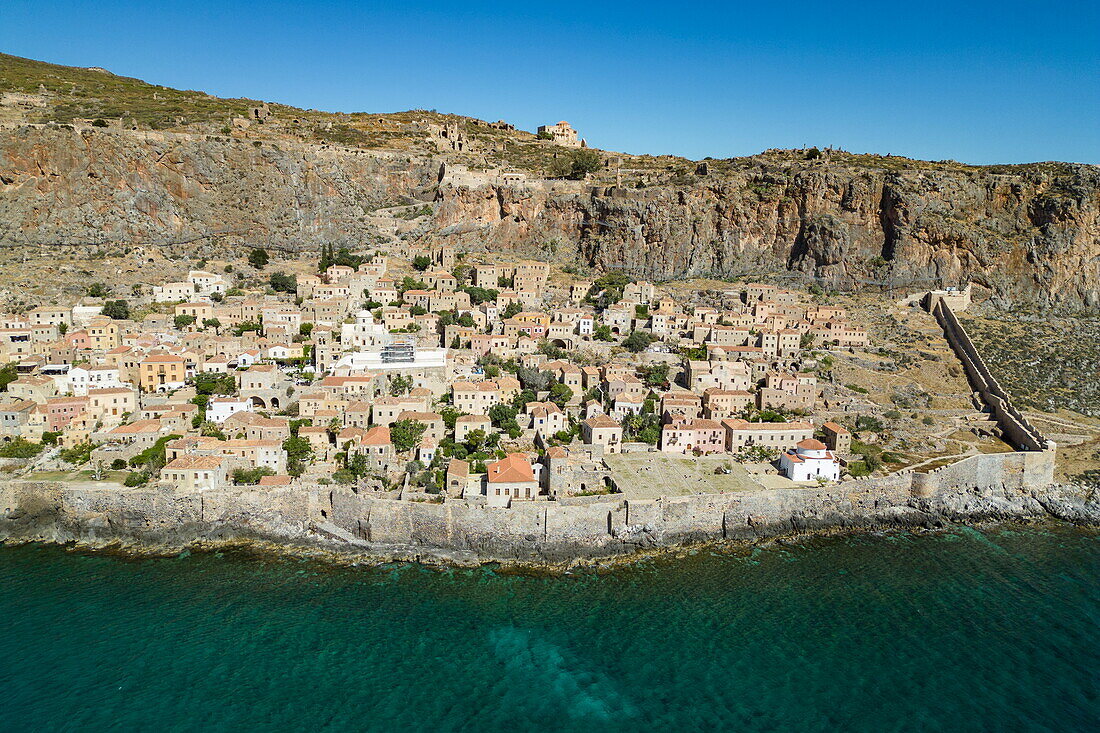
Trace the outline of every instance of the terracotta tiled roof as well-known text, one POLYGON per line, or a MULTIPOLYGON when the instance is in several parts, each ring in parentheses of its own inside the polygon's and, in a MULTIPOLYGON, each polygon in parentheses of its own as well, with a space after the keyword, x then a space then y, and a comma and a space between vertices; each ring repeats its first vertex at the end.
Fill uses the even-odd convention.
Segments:
POLYGON ((523 453, 512 453, 505 458, 487 465, 487 479, 489 483, 505 483, 534 482, 533 470, 529 461, 523 453))
POLYGON ((390 429, 386 426, 377 426, 372 428, 361 438, 360 443, 363 445, 389 445, 392 443, 390 435, 390 429))

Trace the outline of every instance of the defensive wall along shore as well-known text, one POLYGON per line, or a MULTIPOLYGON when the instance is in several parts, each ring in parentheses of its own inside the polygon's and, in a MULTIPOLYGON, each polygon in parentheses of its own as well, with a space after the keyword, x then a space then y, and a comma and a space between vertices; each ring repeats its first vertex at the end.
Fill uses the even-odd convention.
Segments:
MULTIPOLYGON (((951 522, 1054 517, 1082 523, 1100 523, 1100 505, 1073 487, 1025 488, 1025 480, 980 488, 937 488, 915 497, 912 473, 803 489, 782 489, 635 500, 612 494, 574 502, 523 502, 512 508, 491 507, 462 500, 435 503, 401 500, 325 486, 247 488, 186 492, 170 488, 128 488, 17 481, 0 484, 0 538, 100 545, 119 543, 174 552, 195 542, 246 540, 276 543, 283 546, 392 559, 423 560, 469 564, 486 561, 512 561, 544 564, 627 556, 641 550, 710 541, 745 541, 817 532, 942 526, 951 522)), ((985 474, 991 482, 1001 481, 1002 462, 985 474)))

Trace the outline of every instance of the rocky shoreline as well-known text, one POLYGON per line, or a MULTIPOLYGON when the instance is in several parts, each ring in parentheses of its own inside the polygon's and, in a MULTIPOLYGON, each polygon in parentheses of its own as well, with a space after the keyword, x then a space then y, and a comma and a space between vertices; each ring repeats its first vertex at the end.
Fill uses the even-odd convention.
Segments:
POLYGON ((461 542, 431 544, 364 540, 323 522, 277 528, 272 522, 254 523, 220 519, 157 526, 123 521, 119 516, 73 518, 72 514, 46 506, 7 507, 0 517, 0 544, 49 543, 84 551, 117 553, 134 557, 178 556, 181 552, 230 550, 300 557, 341 565, 374 565, 392 562, 413 562, 431 566, 471 567, 491 563, 518 570, 557 573, 584 566, 610 567, 704 546, 730 549, 819 536, 897 531, 939 531, 961 526, 1060 522, 1100 528, 1100 499, 1095 491, 1072 485, 1055 485, 1040 491, 977 489, 947 491, 928 497, 910 497, 900 502, 885 501, 868 511, 862 506, 842 511, 808 503, 764 517, 750 517, 744 522, 725 521, 718 532, 701 522, 697 530, 661 531, 659 527, 642 525, 611 533, 611 541, 575 542, 568 548, 559 545, 534 546, 520 553, 509 538, 502 538, 498 546, 463 547, 461 542))

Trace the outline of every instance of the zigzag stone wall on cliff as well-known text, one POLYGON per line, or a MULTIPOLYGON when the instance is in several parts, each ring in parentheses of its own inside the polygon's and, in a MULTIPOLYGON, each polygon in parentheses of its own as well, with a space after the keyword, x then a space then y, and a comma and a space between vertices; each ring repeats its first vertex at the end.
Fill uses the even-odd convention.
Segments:
POLYGON ((738 172, 716 182, 704 177, 693 183, 640 189, 596 188, 585 194, 551 192, 521 185, 440 186, 436 227, 444 231, 463 222, 480 225, 466 240, 539 252, 548 241, 597 267, 623 267, 636 274, 661 279, 708 275, 736 276, 762 269, 788 269, 842 289, 867 281, 890 282, 899 287, 938 287, 973 280, 992 289, 1002 303, 1029 301, 1100 308, 1100 168, 1075 165, 1069 175, 1034 172, 1009 175, 980 172, 892 172, 824 166, 760 168, 738 172))

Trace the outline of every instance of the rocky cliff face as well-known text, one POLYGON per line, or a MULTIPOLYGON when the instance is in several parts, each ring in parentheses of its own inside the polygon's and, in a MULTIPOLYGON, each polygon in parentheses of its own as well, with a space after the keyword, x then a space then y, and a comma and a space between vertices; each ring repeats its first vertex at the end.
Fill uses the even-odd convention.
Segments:
POLYGON ((137 245, 195 241, 215 245, 261 245, 292 250, 328 241, 366 248, 387 240, 372 213, 382 207, 436 197, 435 216, 413 237, 424 243, 451 241, 472 249, 515 250, 663 280, 695 276, 750 277, 781 271, 843 289, 880 284, 906 288, 956 284, 971 279, 990 288, 1001 304, 1033 303, 1100 309, 1100 168, 1080 165, 1032 165, 1002 169, 894 170, 826 161, 746 159, 701 177, 670 176, 667 182, 638 189, 536 181, 508 186, 466 175, 460 184, 436 179, 442 155, 355 150, 293 141, 245 141, 220 136, 23 126, 0 130, 0 247, 34 243, 112 242, 137 245))
POLYGON ((475 233, 495 247, 534 247, 555 240, 587 263, 661 279, 708 275, 730 277, 768 270, 789 270, 842 289, 878 284, 915 287, 958 284, 971 279, 990 288, 1003 304, 1030 302, 1100 308, 1100 168, 1074 165, 1056 173, 1030 169, 1014 175, 983 172, 893 172, 817 164, 768 168, 763 166, 721 177, 643 189, 597 188, 585 194, 546 191, 536 187, 440 187, 437 223, 439 229, 472 222, 481 226, 475 233))
POLYGON ((402 154, 371 152, 297 143, 260 143, 220 137, 161 133, 24 127, 0 130, 0 245, 113 242, 137 245, 186 241, 211 234, 222 243, 294 248, 326 241, 365 245, 378 233, 368 220, 373 209, 400 203, 426 185, 434 184, 435 169, 402 154))

